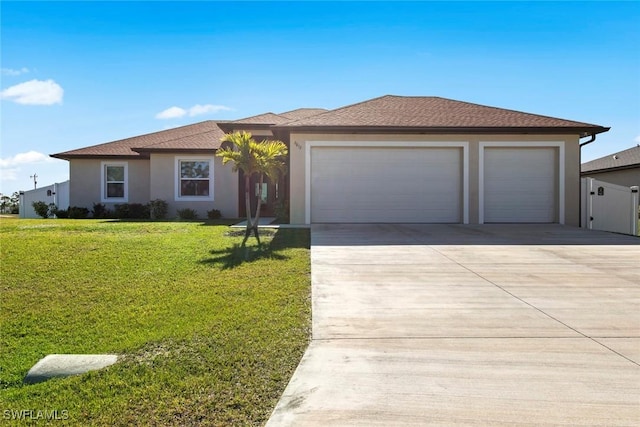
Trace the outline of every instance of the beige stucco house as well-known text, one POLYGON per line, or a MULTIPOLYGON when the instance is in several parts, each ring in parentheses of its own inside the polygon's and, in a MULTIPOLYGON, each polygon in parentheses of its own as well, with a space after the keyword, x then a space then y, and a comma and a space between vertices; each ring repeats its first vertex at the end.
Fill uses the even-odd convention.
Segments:
POLYGON ((301 109, 279 114, 269 113, 234 121, 217 122, 209 121, 52 155, 70 162, 70 205, 91 207, 93 203, 145 203, 156 198, 169 202, 172 216, 181 207, 191 207, 204 216, 207 210, 217 208, 227 217, 241 217, 244 212, 244 179, 228 165, 223 166, 215 154, 225 133, 238 130, 250 131, 256 138, 277 138, 289 146, 289 174, 277 182, 266 182, 261 189, 256 182, 251 182, 253 198, 261 197, 265 204, 265 215, 273 214, 279 207, 288 206, 291 224, 344 222, 467 223, 555 223, 579 225, 580 139, 606 132, 608 127, 434 97, 409 97, 388 95, 333 110, 301 109))
POLYGON ((640 145, 636 145, 638 146, 609 155, 582 164, 581 169, 581 175, 584 177, 591 177, 606 182, 627 187, 636 186, 640 186, 640 145))

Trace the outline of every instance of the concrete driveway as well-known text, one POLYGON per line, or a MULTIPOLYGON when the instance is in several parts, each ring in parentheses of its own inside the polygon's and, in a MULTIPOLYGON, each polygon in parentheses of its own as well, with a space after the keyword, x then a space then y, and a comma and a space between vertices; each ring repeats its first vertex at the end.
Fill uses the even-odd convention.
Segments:
POLYGON ((267 426, 473 425, 484 426, 515 425, 640 426, 640 239, 555 225, 321 225, 312 227, 313 340, 270 419, 267 426))

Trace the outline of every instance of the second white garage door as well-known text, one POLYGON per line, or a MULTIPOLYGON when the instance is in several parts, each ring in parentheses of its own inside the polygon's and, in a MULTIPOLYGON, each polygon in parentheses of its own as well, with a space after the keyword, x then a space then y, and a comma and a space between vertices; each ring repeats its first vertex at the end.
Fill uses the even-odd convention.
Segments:
POLYGON ((558 180, 558 169, 557 150, 550 147, 522 148, 512 148, 486 148, 484 152, 484 222, 491 223, 550 223, 557 222, 558 180))
POLYGON ((460 223, 462 218, 462 148, 407 148, 339 147, 314 147, 311 151, 311 223, 460 223))

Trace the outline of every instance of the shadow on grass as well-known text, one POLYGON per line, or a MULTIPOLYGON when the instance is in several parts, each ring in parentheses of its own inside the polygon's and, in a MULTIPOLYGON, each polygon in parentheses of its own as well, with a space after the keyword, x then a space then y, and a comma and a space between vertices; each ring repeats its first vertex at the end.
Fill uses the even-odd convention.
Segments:
MULTIPOLYGON (((279 229, 270 241, 263 241, 262 245, 258 247, 253 238, 248 241, 252 243, 243 247, 239 243, 235 243, 231 246, 223 249, 209 251, 212 257, 201 260, 201 264, 220 266, 221 269, 231 269, 246 263, 254 262, 262 259, 283 260, 289 259, 289 256, 283 254, 280 252, 293 248, 310 248, 310 235, 308 229, 279 229)), ((261 235, 261 239, 266 239, 270 236, 265 233, 261 235)))

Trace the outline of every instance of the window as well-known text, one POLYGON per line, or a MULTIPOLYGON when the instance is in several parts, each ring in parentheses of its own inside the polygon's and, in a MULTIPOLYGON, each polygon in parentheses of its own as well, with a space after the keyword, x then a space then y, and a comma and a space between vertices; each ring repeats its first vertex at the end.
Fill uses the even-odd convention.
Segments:
POLYGON ((195 158, 184 159, 176 158, 177 181, 176 188, 176 200, 213 200, 213 159, 208 157, 199 157, 195 158))
POLYGON ((101 202, 126 202, 128 199, 128 166, 126 162, 112 163, 102 162, 101 175, 101 202))

